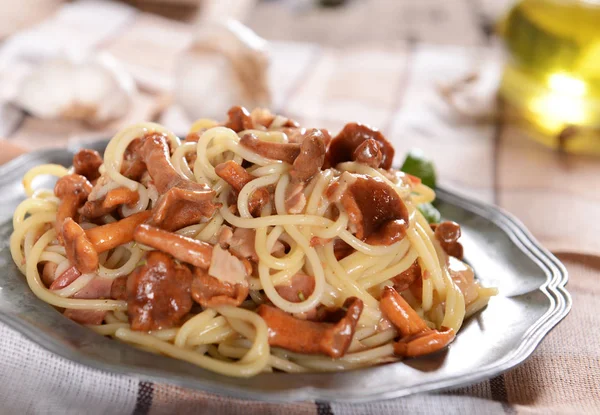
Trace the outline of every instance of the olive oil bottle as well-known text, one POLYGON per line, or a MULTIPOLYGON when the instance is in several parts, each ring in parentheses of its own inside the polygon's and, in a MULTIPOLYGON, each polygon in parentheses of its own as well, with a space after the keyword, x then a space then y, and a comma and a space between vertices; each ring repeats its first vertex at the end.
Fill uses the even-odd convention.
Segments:
POLYGON ((533 137, 548 145, 577 153, 600 154, 600 0, 523 0, 516 4, 500 24, 500 31, 505 41, 510 57, 502 79, 500 92, 505 101, 527 120, 533 137))

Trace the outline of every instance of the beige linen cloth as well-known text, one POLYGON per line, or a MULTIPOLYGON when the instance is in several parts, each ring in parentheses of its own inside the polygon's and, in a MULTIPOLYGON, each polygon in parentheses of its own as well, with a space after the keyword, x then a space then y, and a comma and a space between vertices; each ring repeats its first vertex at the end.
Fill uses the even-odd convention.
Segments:
MULTIPOLYGON (((178 414, 183 413, 284 414, 517 413, 600 413, 600 330, 597 319, 600 308, 600 159, 556 154, 526 139, 515 127, 501 123, 478 123, 457 115, 435 90, 437 85, 465 75, 476 63, 489 62, 500 66, 495 47, 481 46, 459 47, 406 42, 386 47, 326 48, 310 44, 275 42, 270 46, 272 59, 271 83, 274 93, 274 108, 308 126, 326 127, 335 131, 349 121, 359 121, 380 127, 397 148, 397 164, 407 149, 418 146, 434 159, 442 185, 457 192, 498 205, 520 218, 538 239, 564 262, 570 274, 568 289, 573 297, 573 309, 566 319, 548 335, 530 358, 518 367, 485 382, 458 389, 360 405, 319 402, 280 404, 242 401, 94 370, 52 355, 0 323, 0 413, 178 414)), ((70 3, 42 23, 5 41, 0 50, 0 63, 9 48, 21 49, 60 39, 61 47, 109 51, 133 73, 139 84, 152 85, 139 92, 134 110, 124 119, 99 131, 74 123, 42 122, 6 106, 0 107, 0 163, 31 150, 74 143, 108 135, 118 127, 136 120, 152 119, 166 107, 163 92, 168 90, 177 53, 191 42, 191 28, 110 3, 70 3)), ((185 124, 176 109, 169 108, 159 120, 181 132, 185 124)), ((6 72, 0 82, 0 91, 8 85, 6 72)))

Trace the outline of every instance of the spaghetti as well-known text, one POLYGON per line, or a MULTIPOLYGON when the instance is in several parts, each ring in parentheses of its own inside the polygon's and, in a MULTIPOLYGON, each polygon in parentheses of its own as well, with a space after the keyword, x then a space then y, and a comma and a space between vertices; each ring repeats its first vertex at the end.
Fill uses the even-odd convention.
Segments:
POLYGON ((452 222, 429 224, 416 206, 433 201, 436 193, 414 177, 391 168, 394 150, 380 132, 360 124, 349 124, 333 139, 326 130, 306 130, 293 121, 261 109, 250 112, 235 106, 223 125, 211 120, 198 120, 184 142, 159 124, 138 123, 114 135, 102 157, 91 149, 78 152, 70 169, 55 165, 35 166, 22 181, 28 198, 15 209, 10 247, 14 261, 25 276, 32 291, 42 300, 60 309, 66 316, 98 332, 150 351, 181 359, 222 374, 245 377, 268 371, 304 372, 354 369, 432 353, 449 345, 465 319, 483 308, 497 290, 478 286, 470 267, 461 261, 460 227, 452 222), (37 176, 57 176, 56 191, 34 189, 37 176))

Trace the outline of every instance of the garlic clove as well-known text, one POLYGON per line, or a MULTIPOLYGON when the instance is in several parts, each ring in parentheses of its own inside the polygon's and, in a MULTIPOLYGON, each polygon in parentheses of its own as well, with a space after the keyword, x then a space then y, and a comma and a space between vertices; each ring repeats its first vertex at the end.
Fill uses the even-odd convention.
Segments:
POLYGON ((216 22, 206 22, 199 30, 192 45, 184 52, 180 58, 176 73, 174 94, 177 102, 182 106, 189 118, 194 119, 201 116, 205 117, 220 118, 231 106, 240 105, 250 108, 270 105, 271 97, 268 82, 268 71, 269 61, 266 49, 266 41, 238 21, 228 20, 216 22))
POLYGON ((132 96, 135 91, 135 85, 133 80, 109 55, 103 54, 90 59, 80 60, 75 60, 71 58, 59 58, 50 60, 44 63, 27 76, 22 82, 15 98, 16 104, 37 117, 45 119, 71 119, 83 121, 92 124, 103 124, 123 116, 128 112, 132 104, 132 96))

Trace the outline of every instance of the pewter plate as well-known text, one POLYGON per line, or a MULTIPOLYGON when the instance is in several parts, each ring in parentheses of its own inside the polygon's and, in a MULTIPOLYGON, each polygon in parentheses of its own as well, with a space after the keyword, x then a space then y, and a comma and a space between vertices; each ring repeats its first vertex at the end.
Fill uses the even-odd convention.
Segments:
MULTIPOLYGON (((461 223, 466 257, 484 286, 498 286, 500 294, 491 300, 487 308, 465 322, 454 343, 444 352, 431 356, 382 366, 336 373, 294 374, 274 373, 264 374, 248 379, 240 379, 212 373, 185 362, 148 353, 100 335, 65 318, 51 306, 36 298, 13 263, 9 251, 9 237, 12 231, 11 219, 14 208, 24 197, 21 180, 26 171, 35 165, 50 163, 69 165, 76 148, 39 151, 22 156, 0 167, 0 192, 4 199, 0 211, 0 247, 0 320, 48 350, 67 359, 105 371, 136 376, 152 380, 239 398, 274 401, 318 400, 344 402, 362 402, 398 397, 420 392, 451 388, 473 383, 492 377, 521 363, 529 356, 547 333, 566 316, 571 306, 571 298, 565 287, 568 277, 565 267, 536 241, 520 222, 499 209, 438 189, 438 205, 443 217, 461 223)), ((90 146, 101 150, 106 143, 95 143, 90 146)))

